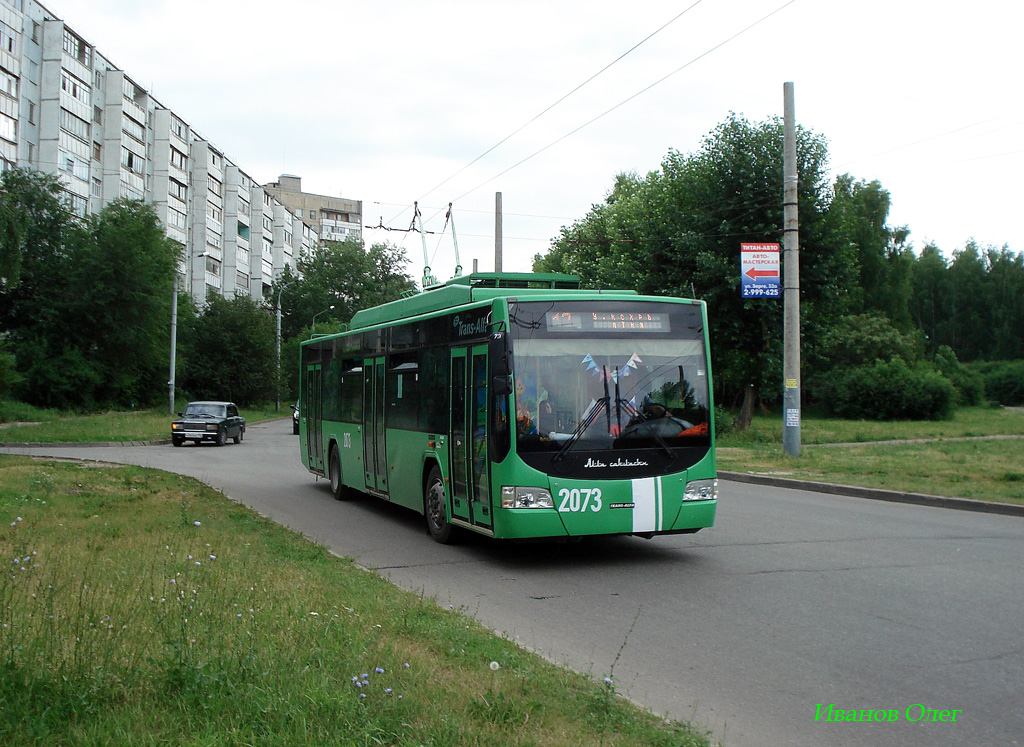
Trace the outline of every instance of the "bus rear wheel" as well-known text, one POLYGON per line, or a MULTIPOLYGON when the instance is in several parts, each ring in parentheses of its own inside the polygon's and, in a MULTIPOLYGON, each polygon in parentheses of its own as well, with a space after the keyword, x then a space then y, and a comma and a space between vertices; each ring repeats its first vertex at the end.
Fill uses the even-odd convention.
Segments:
POLYGON ((433 466, 429 474, 425 485, 424 506, 427 525, 432 538, 439 543, 446 544, 451 541, 454 527, 447 521, 447 500, 445 487, 440 470, 437 466, 433 466))
POLYGON ((333 495, 336 500, 347 500, 350 496, 349 488, 345 487, 342 481, 342 474, 340 460, 340 456, 336 445, 332 445, 330 450, 328 463, 329 477, 331 488, 333 495))

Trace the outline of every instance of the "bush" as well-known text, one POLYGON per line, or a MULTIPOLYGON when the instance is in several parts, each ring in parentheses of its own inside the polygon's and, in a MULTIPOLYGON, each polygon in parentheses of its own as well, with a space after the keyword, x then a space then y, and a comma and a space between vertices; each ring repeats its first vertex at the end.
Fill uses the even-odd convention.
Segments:
POLYGON ((949 416, 956 397, 956 389, 952 383, 936 371, 919 367, 911 370, 903 360, 896 359, 888 362, 878 361, 870 365, 850 367, 835 370, 824 391, 824 403, 831 413, 840 418, 878 420, 937 420, 949 416))
POLYGON ((978 367, 980 374, 983 379, 986 396, 1004 406, 1024 406, 1024 361, 1001 361, 1003 362, 988 363, 978 367))
POLYGON ((728 409, 720 405, 715 405, 714 412, 715 434, 716 438, 733 431, 735 422, 735 419, 728 409))
POLYGON ((975 406, 983 404, 986 389, 984 380, 980 373, 963 365, 950 347, 943 345, 937 351, 934 361, 935 368, 954 385, 957 395, 955 404, 963 406, 975 406))

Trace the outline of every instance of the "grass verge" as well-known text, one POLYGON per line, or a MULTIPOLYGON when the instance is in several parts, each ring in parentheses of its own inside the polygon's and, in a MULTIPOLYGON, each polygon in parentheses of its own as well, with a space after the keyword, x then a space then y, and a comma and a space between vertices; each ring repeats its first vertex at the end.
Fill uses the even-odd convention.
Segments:
POLYGON ((615 687, 553 665, 499 637, 466 616, 403 590, 248 510, 190 478, 134 467, 45 462, 22 457, 0 457, 0 738, 0 743, 27 745, 459 745, 543 747, 559 745, 708 745, 707 737, 686 725, 655 717, 616 695, 615 687))
POLYGON ((748 432, 729 434, 718 440, 717 460, 720 470, 762 474, 813 481, 1009 503, 1024 504, 1024 439, 1002 439, 959 441, 949 439, 1024 435, 1024 413, 990 408, 962 408, 949 421, 893 422, 842 421, 808 418, 801 423, 801 456, 787 457, 781 451, 782 431, 781 418, 758 417, 748 432), (890 441, 928 439, 927 443, 894 443, 890 441), (850 443, 854 446, 828 445, 850 443))
MULTIPOLYGON (((0 403, 0 442, 17 443, 27 442, 42 443, 65 443, 142 441, 170 439, 170 424, 173 418, 168 412, 160 410, 140 410, 120 412, 109 412, 85 415, 70 415, 50 410, 25 409, 10 403, 0 403)), ((248 424, 277 417, 290 417, 292 411, 285 404, 279 412, 271 406, 241 410, 248 424)))

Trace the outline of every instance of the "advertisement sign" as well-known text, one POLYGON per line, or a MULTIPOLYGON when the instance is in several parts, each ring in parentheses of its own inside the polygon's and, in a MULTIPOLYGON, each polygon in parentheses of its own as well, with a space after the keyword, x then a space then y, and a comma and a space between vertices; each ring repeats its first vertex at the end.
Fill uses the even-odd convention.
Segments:
POLYGON ((743 298, 776 298, 781 296, 780 247, 779 243, 741 243, 741 292, 743 298))

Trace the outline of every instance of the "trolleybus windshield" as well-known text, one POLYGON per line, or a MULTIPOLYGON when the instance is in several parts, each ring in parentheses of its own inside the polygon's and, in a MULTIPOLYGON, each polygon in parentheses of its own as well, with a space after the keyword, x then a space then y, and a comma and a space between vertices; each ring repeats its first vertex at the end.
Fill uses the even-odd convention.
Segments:
POLYGON ((574 451, 655 449, 672 455, 678 448, 693 452, 688 462, 699 460, 710 446, 708 372, 702 312, 700 305, 643 301, 569 301, 544 303, 530 302, 509 304, 516 416, 515 427, 517 449, 521 455, 551 453, 561 456, 574 451))

